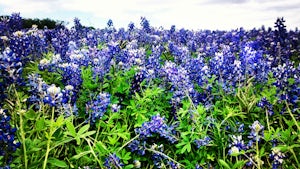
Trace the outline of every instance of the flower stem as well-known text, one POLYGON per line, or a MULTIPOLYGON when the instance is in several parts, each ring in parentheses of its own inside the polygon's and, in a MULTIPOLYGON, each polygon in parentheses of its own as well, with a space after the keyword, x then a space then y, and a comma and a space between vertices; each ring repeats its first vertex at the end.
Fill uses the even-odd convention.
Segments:
POLYGON ((13 85, 14 91, 16 96, 17 106, 20 108, 18 109, 20 113, 20 125, 19 123, 21 137, 22 141, 23 152, 24 158, 24 165, 25 169, 29 168, 28 167, 27 151, 26 146, 26 141, 25 134, 23 126, 23 115, 26 111, 21 109, 21 103, 18 93, 14 84, 13 85), (19 110, 20 109, 22 110, 19 110))
POLYGON ((22 142, 23 149, 24 161, 24 165, 25 169, 27 169, 28 164, 27 153, 26 146, 26 142, 25 133, 23 127, 23 113, 25 113, 21 111, 20 114, 20 130, 22 142))
POLYGON ((257 162, 257 168, 260 169, 261 168, 260 164, 261 166, 260 156, 258 143, 258 139, 256 139, 256 152, 257 160, 256 158, 257 162))
POLYGON ((46 169, 47 162, 49 153, 51 149, 50 148, 51 138, 53 133, 52 129, 53 131, 54 116, 55 107, 52 107, 52 112, 50 124, 50 129, 48 130, 50 130, 48 135, 47 146, 45 157, 45 159, 43 165, 43 169, 46 169))
POLYGON ((270 132, 270 125, 269 121, 268 110, 266 110, 266 114, 267 122, 268 129, 270 132))
POLYGON ((292 118, 294 122, 297 127, 298 131, 300 131, 300 126, 299 126, 297 121, 293 115, 291 111, 287 102, 288 101, 285 101, 287 108, 288 112, 292 118))
POLYGON ((87 142, 90 148, 90 151, 95 158, 98 163, 98 164, 101 168, 101 162, 94 151, 89 139, 85 138, 84 138, 87 142))
POLYGON ((152 152, 163 156, 169 160, 183 167, 186 167, 184 165, 178 162, 167 155, 159 151, 157 151, 152 149, 146 148, 146 150, 152 152))
POLYGON ((139 137, 140 135, 139 134, 137 135, 127 142, 121 147, 119 148, 117 152, 121 151, 124 147, 139 137))

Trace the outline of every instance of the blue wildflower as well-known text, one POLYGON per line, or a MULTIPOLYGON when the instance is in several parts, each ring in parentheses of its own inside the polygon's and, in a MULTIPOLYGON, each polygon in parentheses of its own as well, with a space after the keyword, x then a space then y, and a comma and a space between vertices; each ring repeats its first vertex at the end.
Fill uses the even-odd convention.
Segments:
POLYGON ((7 167, 9 168, 9 164, 12 162, 13 158, 12 154, 16 151, 16 149, 20 147, 20 143, 15 141, 15 133, 17 129, 16 128, 12 128, 10 124, 10 116, 7 115, 7 111, 1 108, 0 109, 0 156, 3 156, 1 165, 5 165, 4 168, 7 167))
POLYGON ((116 154, 112 154, 110 155, 106 158, 105 159, 104 166, 108 169, 119 169, 123 168, 124 164, 120 162, 122 161, 120 159, 116 154))
POLYGON ((256 121, 250 126, 249 127, 251 130, 251 132, 249 136, 248 137, 248 138, 252 138, 254 142, 255 141, 261 141, 259 140, 265 136, 263 136, 264 134, 264 126, 263 126, 258 122, 260 121, 256 121))
POLYGON ((98 120, 102 118, 104 114, 107 110, 108 107, 110 103, 110 94, 106 93, 101 93, 97 95, 96 99, 89 102, 87 106, 90 111, 85 112, 88 114, 89 114, 89 120, 92 122, 90 123, 94 123, 98 120))
POLYGON ((209 136, 206 136, 202 139, 198 139, 194 140, 195 143, 198 149, 202 147, 203 146, 205 146, 211 143, 212 140, 211 139, 209 136))
POLYGON ((47 92, 45 96, 43 102, 44 100, 44 103, 48 104, 52 107, 56 106, 62 103, 62 99, 63 93, 62 95, 60 87, 57 87, 53 84, 47 88, 47 92))
POLYGON ((281 152, 278 148, 274 148, 273 147, 272 152, 269 156, 271 161, 272 161, 272 169, 276 169, 281 168, 282 162, 283 164, 283 159, 286 157, 285 154, 281 152))

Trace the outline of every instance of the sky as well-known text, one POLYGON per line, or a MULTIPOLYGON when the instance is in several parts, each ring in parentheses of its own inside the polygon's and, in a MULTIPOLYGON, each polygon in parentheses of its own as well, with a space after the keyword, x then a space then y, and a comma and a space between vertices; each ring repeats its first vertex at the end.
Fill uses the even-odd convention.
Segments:
POLYGON ((9 15, 15 12, 19 12, 23 18, 37 18, 41 19, 48 18, 55 20, 65 21, 69 23, 67 26, 69 27, 73 26, 73 21, 75 17, 79 18, 81 23, 86 26, 92 26, 96 28, 105 28, 108 20, 112 18, 113 24, 116 28, 127 28, 129 23, 133 22, 135 26, 140 27, 141 16, 149 20, 150 25, 157 28, 162 27, 168 30, 174 24, 177 29, 186 28, 184 29, 201 30, 207 29, 214 30, 228 30, 237 29, 241 27, 247 29, 260 28, 263 24, 266 28, 270 27, 274 28, 274 23, 278 17, 282 17, 286 20, 285 24, 288 30, 295 30, 296 27, 300 28, 300 0, 104 0, 15 0, 0 0, 0 15, 9 15))

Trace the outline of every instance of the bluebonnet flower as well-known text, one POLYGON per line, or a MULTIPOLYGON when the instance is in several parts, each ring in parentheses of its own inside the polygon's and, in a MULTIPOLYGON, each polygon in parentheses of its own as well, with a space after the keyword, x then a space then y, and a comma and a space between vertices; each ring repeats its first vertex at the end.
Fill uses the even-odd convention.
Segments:
POLYGON ((109 27, 113 27, 113 22, 110 18, 107 23, 108 28, 109 27))
POLYGON ((151 29, 149 22, 145 17, 141 17, 141 23, 140 23, 142 27, 145 32, 150 33, 151 29))
POLYGON ((266 57, 263 56, 263 53, 264 54, 262 50, 255 50, 253 46, 254 42, 250 42, 245 44, 243 49, 241 53, 240 54, 240 60, 245 73, 246 78, 253 77, 255 77, 256 82, 264 83, 267 81, 269 72, 271 71, 271 63, 270 59, 272 59, 270 56, 266 57))
POLYGON ((178 163, 174 163, 174 162, 168 159, 164 153, 164 148, 163 144, 158 145, 154 143, 154 144, 151 145, 150 149, 153 150, 154 150, 152 155, 151 156, 151 160, 152 158, 155 167, 160 168, 164 168, 179 169, 180 167, 178 163))
POLYGON ((15 141, 15 133, 17 129, 16 128, 12 128, 10 124, 10 116, 7 115, 7 110, 0 108, 0 156, 4 157, 2 159, 1 165, 7 165, 3 167, 6 168, 10 166, 8 165, 12 162, 13 158, 12 154, 16 151, 16 149, 20 147, 20 143, 15 141))
POLYGON ((198 139, 194 140, 194 142, 196 145, 198 149, 202 147, 203 146, 205 146, 211 143, 212 140, 211 139, 209 136, 206 136, 202 139, 198 139))
MULTIPOLYGON (((165 77, 167 83, 170 82, 171 84, 171 91, 173 91, 173 96, 171 100, 171 103, 174 107, 175 110, 181 103, 182 99, 186 97, 187 95, 191 95, 192 96, 195 91, 194 92, 194 87, 190 80, 187 72, 184 68, 180 66, 176 66, 175 63, 168 61, 166 61, 165 64, 162 69, 162 76, 165 77)), ((176 119, 176 114, 175 117, 176 119)))
POLYGON ((177 140, 173 133, 174 133, 174 128, 173 126, 169 126, 166 124, 165 123, 165 118, 160 116, 159 114, 151 117, 151 121, 147 122, 144 122, 140 128, 136 128, 135 130, 136 134, 138 134, 140 135, 140 139, 144 139, 150 137, 151 137, 155 134, 159 134, 162 137, 166 139, 172 143, 175 143, 177 140))
POLYGON ((141 162, 138 160, 135 160, 133 161, 134 165, 135 168, 140 168, 141 166, 141 162))
MULTIPOLYGON (((0 56, 0 65, 1 83, 5 86, 9 86, 9 85, 14 83, 18 85, 23 85, 24 82, 22 77, 23 65, 22 61, 20 59, 10 48, 6 48, 0 56)), ((3 88, 0 89, 3 90, 4 90, 5 87, 3 88)))
POLYGON ((137 66, 139 68, 143 67, 145 64, 145 60, 146 56, 145 49, 143 48, 136 49, 132 48, 125 51, 127 51, 127 56, 128 58, 127 63, 129 67, 129 68, 133 66, 137 66))
POLYGON ((300 90, 300 76, 299 78, 300 70, 300 66, 296 67, 294 66, 292 62, 287 62, 274 68, 272 70, 273 75, 276 80, 273 84, 277 87, 277 91, 278 103, 283 103, 281 102, 287 101, 290 105, 291 103, 291 108, 292 112, 296 111, 298 107, 297 100, 299 100, 300 90))
POLYGON ((277 148, 273 148, 272 151, 273 152, 269 155, 270 159, 271 161, 272 159, 272 169, 276 169, 281 168, 283 161, 284 158, 286 157, 284 153, 283 153, 277 148))
POLYGON ((228 154, 231 155, 237 154, 243 150, 246 150, 247 148, 247 147, 244 143, 243 138, 242 140, 242 135, 238 135, 238 136, 233 135, 231 138, 232 140, 230 144, 229 143, 230 150, 229 148, 228 154))
POLYGON ((17 31, 22 29, 22 16, 21 18, 20 13, 12 13, 9 18, 8 25, 10 31, 13 32, 17 31))
POLYGON ((234 124, 236 124, 236 126, 226 126, 228 131, 230 128, 231 130, 231 132, 237 133, 241 133, 241 135, 244 131, 244 125, 245 127, 244 123, 242 123, 238 121, 234 124))
POLYGON ((196 164, 195 167, 195 169, 203 169, 203 167, 202 167, 198 164, 196 164))
POLYGON ((80 24, 80 19, 75 17, 74 20, 74 27, 76 31, 80 31, 83 27, 81 23, 80 24))
POLYGON ((89 116, 89 119, 92 124, 94 124, 96 121, 97 120, 101 119, 104 114, 107 110, 108 107, 110 103, 110 94, 103 92, 105 93, 99 93, 96 98, 96 99, 89 102, 87 106, 88 106, 88 111, 86 112, 89 116))
POLYGON ((133 95, 136 91, 137 93, 141 91, 141 84, 146 77, 146 72, 142 70, 141 70, 137 72, 136 72, 131 83, 131 92, 133 95))
POLYGON ((135 26, 133 22, 130 22, 128 26, 128 31, 132 31, 133 30, 135 26))
POLYGON ((30 53, 31 55, 31 50, 30 43, 31 45, 31 40, 30 36, 25 33, 27 32, 21 31, 17 31, 12 34, 13 36, 10 37, 9 46, 9 47, 16 56, 17 57, 19 58, 21 62, 28 62, 30 58, 29 57, 30 53))
POLYGON ((77 116, 78 114, 78 109, 76 103, 73 104, 73 105, 69 103, 64 103, 59 107, 57 108, 61 108, 60 109, 59 113, 60 112, 65 116, 63 117, 68 117, 72 115, 73 115, 77 116))
POLYGON ((66 53, 68 50, 68 45, 71 37, 70 36, 70 32, 68 30, 64 29, 58 29, 60 30, 56 30, 55 34, 51 37, 51 45, 53 46, 55 55, 56 54, 59 54, 64 61, 66 58, 66 53))
POLYGON ((43 101, 44 101, 45 104, 49 104, 52 107, 56 106, 62 103, 62 99, 63 95, 61 92, 61 91, 60 87, 56 87, 53 83, 52 85, 48 86, 47 90, 45 91, 47 91, 43 101))
POLYGON ((35 105, 34 109, 35 108, 37 111, 40 107, 41 102, 42 103, 44 98, 46 95, 48 86, 43 80, 39 74, 29 74, 27 78, 28 78, 28 82, 27 82, 26 86, 28 86, 28 91, 30 95, 31 96, 27 99, 30 104, 35 105))
MULTIPOLYGON (((77 93, 78 93, 79 90, 82 83, 82 81, 80 65, 76 64, 72 62, 70 63, 62 63, 58 65, 58 67, 61 71, 62 69, 62 77, 63 77, 62 81, 66 86, 69 85, 73 86, 74 88, 74 92, 77 93)), ((75 93, 74 96, 76 96, 75 93)))
POLYGON ((106 168, 107 169, 119 169, 123 168, 124 164, 120 162, 122 161, 120 159, 116 154, 112 154, 110 155, 106 158, 105 159, 104 165, 106 168))
POLYGON ((94 78, 98 77, 101 81, 103 79, 106 74, 110 71, 110 68, 112 60, 113 57, 111 53, 117 52, 118 51, 111 49, 114 47, 106 47, 99 51, 92 51, 91 54, 93 57, 92 63, 93 67, 92 69, 93 69, 94 78))
POLYGON ((138 140, 134 140, 128 145, 128 149, 129 148, 131 152, 137 152, 137 154, 144 156, 146 152, 145 153, 146 149, 146 144, 147 144, 145 140, 141 140, 143 141, 136 139, 138 140))
POLYGON ((273 105, 264 97, 258 102, 258 107, 260 107, 267 111, 268 111, 268 112, 271 117, 274 113, 273 109, 273 105))
POLYGON ((121 106, 117 104, 112 104, 111 107, 111 111, 115 113, 120 111, 121 106))
POLYGON ((260 141, 260 139, 264 137, 264 126, 263 126, 258 122, 260 121, 256 121, 250 126, 249 127, 251 130, 251 132, 249 136, 248 137, 248 138, 252 138, 254 142, 255 141, 260 141))
POLYGON ((187 47, 183 46, 183 47, 175 45, 174 43, 170 42, 169 45, 169 50, 172 55, 173 57, 174 55, 174 63, 179 64, 177 65, 181 65, 187 63, 188 58, 192 57, 190 56, 190 52, 187 47))

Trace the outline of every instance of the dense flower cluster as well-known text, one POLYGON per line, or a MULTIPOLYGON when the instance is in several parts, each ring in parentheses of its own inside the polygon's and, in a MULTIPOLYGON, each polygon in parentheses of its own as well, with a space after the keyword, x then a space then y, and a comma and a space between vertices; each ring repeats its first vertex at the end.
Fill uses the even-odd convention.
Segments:
POLYGON ((282 153, 279 149, 275 148, 271 151, 273 152, 269 155, 271 160, 272 160, 272 168, 275 169, 280 168, 283 162, 283 159, 286 157, 284 153, 282 153))
POLYGON ((259 121, 255 121, 251 126, 248 127, 251 129, 251 132, 249 136, 247 137, 253 139, 254 143, 256 141, 260 141, 260 139, 264 137, 264 126, 259 123, 259 121))
POLYGON ((15 141, 15 133, 17 129, 11 127, 10 122, 11 117, 10 116, 6 114, 6 110, 0 108, 0 156, 4 157, 1 159, 3 160, 1 164, 8 165, 6 166, 0 166, 0 167, 9 168, 9 164, 12 162, 13 158, 12 154, 16 151, 16 149, 20 147, 20 143, 15 141))
POLYGON ((211 138, 209 136, 205 136, 203 139, 199 139, 195 140, 194 141, 198 149, 202 147, 202 146, 206 146, 207 145, 211 142, 211 138))
POLYGON ((101 119, 105 112, 106 112, 111 101, 110 98, 110 94, 106 93, 101 93, 97 95, 96 99, 87 104, 88 110, 86 113, 89 115, 89 119, 91 123, 95 123, 97 120, 101 119))
POLYGON ((264 97, 264 99, 263 97, 259 103, 258 101, 258 106, 262 108, 267 111, 270 116, 272 116, 274 113, 273 109, 273 105, 264 97))
POLYGON ((174 128, 173 126, 169 126, 165 123, 165 119, 158 114, 159 115, 152 116, 151 121, 147 122, 144 122, 140 128, 136 128, 135 130, 136 134, 138 134, 140 139, 142 139, 142 140, 153 136, 156 134, 157 134, 161 137, 166 139, 172 143, 175 143, 177 140, 174 134, 174 128))
POLYGON ((104 165, 106 168, 107 169, 120 169, 125 165, 123 164, 122 164, 120 159, 117 155, 116 157, 116 154, 112 154, 108 156, 105 160, 104 165))
POLYGON ((49 104, 49 105, 54 107, 55 106, 60 103, 61 103, 63 94, 62 95, 60 87, 56 87, 55 85, 53 85, 49 86, 46 90, 46 94, 44 98, 44 103, 49 104))
MULTIPOLYGON (((22 85, 23 84, 23 80, 21 76, 23 69, 23 64, 20 59, 20 58, 16 56, 16 55, 10 48, 6 48, 3 52, 4 53, 0 53, 0 75, 1 73, 0 82, 0 87, 1 85, 0 92, 0 101, 5 98, 5 96, 4 92, 6 88, 7 87, 11 84, 15 83, 16 84, 22 85)), ((0 104, 1 106, 1 102, 0 104)))
POLYGON ((230 150, 228 152, 229 155, 236 154, 237 154, 243 150, 246 150, 246 146, 243 140, 241 135, 235 136, 234 134, 232 137, 232 141, 230 145, 229 143, 230 150))

